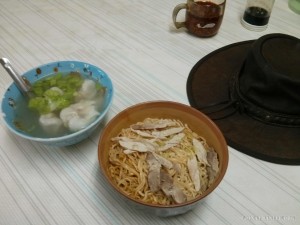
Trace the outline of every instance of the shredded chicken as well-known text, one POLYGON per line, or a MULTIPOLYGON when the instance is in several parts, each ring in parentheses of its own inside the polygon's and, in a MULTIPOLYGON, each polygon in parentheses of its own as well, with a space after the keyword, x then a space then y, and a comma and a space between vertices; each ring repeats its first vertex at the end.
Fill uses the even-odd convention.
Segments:
POLYGON ((207 158, 207 152, 202 143, 198 140, 194 138, 193 141, 194 150, 199 161, 200 162, 202 162, 206 164, 207 165, 208 165, 207 158))
POLYGON ((173 167, 173 163, 169 160, 163 157, 158 154, 157 154, 154 152, 152 153, 153 155, 158 161, 161 165, 168 169, 171 169, 173 167))
POLYGON ((201 186, 200 181, 200 176, 199 169, 197 164, 198 164, 196 157, 195 156, 193 157, 187 161, 187 165, 191 179, 192 180, 196 191, 199 191, 201 186))
POLYGON ((148 182, 150 189, 152 192, 156 192, 156 191, 160 190, 160 173, 161 165, 159 161, 157 159, 152 153, 148 153, 147 156, 146 160, 147 160, 149 170, 148 177, 148 182))
POLYGON ((172 178, 166 171, 162 170, 161 171, 160 175, 161 179, 161 188, 163 192, 164 192, 166 196, 171 196, 177 204, 178 203, 182 203, 186 201, 187 199, 186 195, 184 193, 178 186, 174 184, 174 182, 172 178))
POLYGON ((207 152, 207 158, 208 162, 210 165, 211 166, 207 167, 209 183, 209 186, 212 183, 216 176, 219 170, 219 162, 217 153, 214 151, 211 150, 207 152))
POLYGON ((166 137, 172 135, 182 132, 184 129, 184 127, 174 127, 176 128, 172 128, 161 131, 153 131, 152 134, 154 136, 157 138, 160 138, 161 139, 166 137))
POLYGON ((166 119, 156 120, 154 121, 150 119, 146 119, 145 122, 140 122, 131 126, 131 129, 136 130, 151 130, 156 129, 165 128, 169 126, 173 126, 177 124, 174 121, 166 119))
POLYGON ((173 138, 172 138, 168 141, 165 142, 165 145, 159 148, 158 151, 164 151, 176 146, 177 145, 178 145, 185 135, 184 133, 180 133, 178 134, 173 136, 173 138))

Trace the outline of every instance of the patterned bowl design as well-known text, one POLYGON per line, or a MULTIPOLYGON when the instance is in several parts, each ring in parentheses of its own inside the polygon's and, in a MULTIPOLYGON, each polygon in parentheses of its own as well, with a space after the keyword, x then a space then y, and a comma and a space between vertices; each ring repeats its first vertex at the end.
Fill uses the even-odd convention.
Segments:
POLYGON ((114 91, 112 82, 108 75, 104 71, 97 67, 93 65, 84 62, 76 61, 59 61, 55 62, 52 62, 32 69, 24 73, 22 76, 31 83, 33 83, 38 80, 58 72, 66 73, 71 72, 80 72, 83 76, 92 78, 97 81, 99 81, 102 85, 106 87, 106 94, 104 99, 104 103, 102 112, 95 121, 85 128, 77 132, 67 135, 59 137, 49 138, 40 138, 31 136, 28 133, 24 132, 15 125, 14 120, 16 113, 16 99, 20 98, 22 94, 14 83, 10 85, 4 95, 2 100, 2 104, 1 108, 4 120, 6 124, 10 131, 19 136, 26 139, 38 142, 49 145, 56 146, 66 146, 74 144, 79 142, 83 140, 89 136, 96 128, 101 122, 104 118, 108 111, 112 103, 114 91))

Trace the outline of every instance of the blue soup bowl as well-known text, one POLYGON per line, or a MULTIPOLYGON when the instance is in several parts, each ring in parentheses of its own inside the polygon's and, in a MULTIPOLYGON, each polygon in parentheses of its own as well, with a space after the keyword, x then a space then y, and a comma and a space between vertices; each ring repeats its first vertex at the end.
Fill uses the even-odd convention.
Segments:
POLYGON ((36 81, 59 72, 62 73, 78 72, 86 78, 91 78, 96 81, 98 81, 101 85, 105 87, 105 94, 101 112, 99 116, 90 124, 86 127, 74 133, 73 133, 58 137, 48 138, 37 137, 33 136, 29 133, 22 130, 15 121, 15 119, 18 113, 18 101, 21 97, 25 100, 22 94, 14 83, 9 86, 4 95, 2 101, 2 105, 1 107, 4 120, 10 131, 20 137, 33 141, 53 146, 66 146, 75 144, 87 138, 97 127, 104 119, 112 103, 114 91, 112 82, 109 76, 101 69, 88 63, 77 61, 57 61, 42 65, 25 72, 22 76, 32 84, 36 81))

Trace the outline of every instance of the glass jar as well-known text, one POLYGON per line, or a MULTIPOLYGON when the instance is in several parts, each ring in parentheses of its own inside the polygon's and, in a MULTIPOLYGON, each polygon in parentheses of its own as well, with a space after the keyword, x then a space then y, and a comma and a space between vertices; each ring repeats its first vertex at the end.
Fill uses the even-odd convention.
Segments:
POLYGON ((300 14, 300 0, 289 0, 288 3, 289 8, 293 11, 298 14, 300 14))
POLYGON ((258 31, 262 31, 266 29, 268 25, 269 19, 271 15, 272 10, 274 3, 275 0, 247 0, 247 1, 244 13, 241 20, 242 25, 246 28, 250 30, 258 31))

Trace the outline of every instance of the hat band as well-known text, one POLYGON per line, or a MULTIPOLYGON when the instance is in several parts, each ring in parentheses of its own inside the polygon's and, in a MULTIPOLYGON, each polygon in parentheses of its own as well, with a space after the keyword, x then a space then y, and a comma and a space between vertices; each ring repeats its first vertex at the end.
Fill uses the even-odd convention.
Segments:
POLYGON ((294 127, 300 127, 300 118, 287 115, 278 114, 271 112, 268 111, 264 109, 253 105, 241 99, 240 99, 239 103, 239 107, 243 109, 248 115, 256 119, 269 124, 285 126, 294 127))
POLYGON ((234 100, 235 98, 237 102, 235 105, 241 113, 244 112, 248 114, 251 117, 255 119, 268 124, 291 127, 300 127, 300 117, 291 115, 283 114, 279 113, 271 112, 263 108, 253 104, 253 103, 244 98, 242 94, 239 89, 239 76, 237 75, 233 84, 231 96, 234 100))

